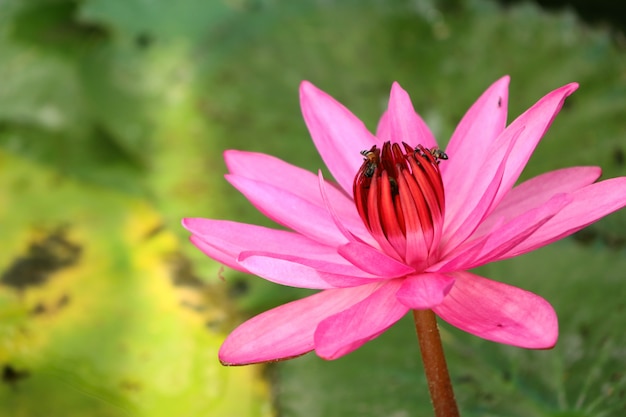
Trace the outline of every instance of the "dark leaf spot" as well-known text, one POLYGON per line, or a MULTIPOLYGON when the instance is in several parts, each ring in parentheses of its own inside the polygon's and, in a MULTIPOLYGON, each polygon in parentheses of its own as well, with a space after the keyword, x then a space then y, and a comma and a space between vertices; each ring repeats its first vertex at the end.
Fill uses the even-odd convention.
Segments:
POLYGON ((16 370, 13 366, 9 364, 5 364, 2 369, 2 381, 7 384, 15 386, 20 380, 25 378, 30 375, 28 371, 24 370, 16 370))
POLYGON ((39 315, 44 314, 47 310, 44 304, 40 302, 39 302, 30 310, 30 314, 35 315, 39 315))
POLYGON ((170 258, 169 263, 171 271, 171 277, 173 285, 178 286, 184 286, 194 288, 201 288, 205 287, 205 283, 194 274, 192 265, 189 259, 185 258, 180 254, 175 254, 170 258))
POLYGON ((234 297, 232 298, 240 297, 246 295, 249 291, 249 286, 248 282, 242 279, 236 279, 229 287, 229 296, 234 297))
POLYGON ((65 307, 69 304, 70 300, 70 298, 68 294, 63 294, 59 299, 57 302, 57 308, 60 308, 58 309, 65 307))
POLYGON ((12 287, 17 290, 22 291, 28 287, 42 285, 49 279, 50 275, 64 268, 67 268, 77 263, 81 254, 81 247, 67 239, 64 230, 59 230, 52 233, 40 240, 31 243, 25 254, 17 258, 2 274, 0 278, 0 283, 12 287))

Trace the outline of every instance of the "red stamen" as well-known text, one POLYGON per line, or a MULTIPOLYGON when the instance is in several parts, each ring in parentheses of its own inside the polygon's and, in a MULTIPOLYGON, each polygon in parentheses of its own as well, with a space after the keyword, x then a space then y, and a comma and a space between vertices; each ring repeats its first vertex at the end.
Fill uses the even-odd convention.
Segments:
POLYGON ((383 250, 389 251, 392 256, 405 260, 415 266, 424 266, 437 249, 443 221, 445 202, 443 184, 439 169, 439 161, 448 156, 437 148, 428 149, 419 144, 415 149, 403 142, 401 146, 396 143, 385 142, 380 150, 375 145, 368 151, 363 151, 364 161, 355 178, 354 185, 354 198, 357 209, 362 219, 383 250))

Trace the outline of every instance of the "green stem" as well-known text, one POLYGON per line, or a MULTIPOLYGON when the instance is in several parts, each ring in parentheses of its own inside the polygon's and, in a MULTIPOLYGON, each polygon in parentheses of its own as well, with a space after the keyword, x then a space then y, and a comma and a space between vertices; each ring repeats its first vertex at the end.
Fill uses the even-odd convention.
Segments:
POLYGON ((413 310, 413 315, 425 372, 427 380, 432 403, 436 417, 459 417, 459 413, 450 379, 446 362, 440 337, 436 317, 432 310, 413 310))

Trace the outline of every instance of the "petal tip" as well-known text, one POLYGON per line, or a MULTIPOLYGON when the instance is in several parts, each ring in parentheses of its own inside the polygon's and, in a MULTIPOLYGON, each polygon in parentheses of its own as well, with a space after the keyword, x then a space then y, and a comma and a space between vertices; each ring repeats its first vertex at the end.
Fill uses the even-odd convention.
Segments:
POLYGON ((494 84, 502 84, 503 87, 508 87, 508 86, 510 83, 511 78, 510 75, 506 74, 498 79, 494 84))
POLYGON ((189 232, 194 233, 194 224, 197 219, 192 217, 186 217, 181 219, 181 223, 182 227, 189 231, 189 232))
POLYGON ((398 100, 398 105, 406 106, 410 112, 414 112, 410 97, 407 91, 396 81, 394 81, 391 88, 390 95, 390 102, 389 107, 391 108, 393 107, 391 103, 398 100))
POLYGON ((391 90, 392 94, 394 91, 399 91, 404 92, 405 90, 403 89, 398 81, 394 81, 392 84, 391 90))
POLYGON ((224 344, 218 353, 218 359, 221 365, 230 367, 237 366, 241 366, 250 365, 263 362, 262 360, 256 360, 253 358, 246 359, 235 354, 231 353, 224 352, 223 350, 224 344))
POLYGON ((306 95, 314 93, 320 91, 314 84, 307 80, 304 80, 300 82, 299 90, 301 98, 306 95))
POLYGON ((228 167, 233 158, 237 158, 235 157, 243 152, 241 151, 232 149, 228 149, 223 152, 223 156, 225 163, 228 167))
POLYGON ((561 97, 562 102, 569 96, 575 92, 579 87, 579 84, 576 82, 573 82, 566 84, 559 88, 553 91, 551 94, 557 93, 558 95, 562 95, 562 99, 561 97))

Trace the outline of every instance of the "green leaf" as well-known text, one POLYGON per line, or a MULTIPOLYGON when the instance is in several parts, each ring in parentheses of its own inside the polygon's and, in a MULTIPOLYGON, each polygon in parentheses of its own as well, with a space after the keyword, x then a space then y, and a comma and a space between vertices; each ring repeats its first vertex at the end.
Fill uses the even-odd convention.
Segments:
POLYGON ((22 416, 51 415, 130 416, 267 415, 267 388, 260 378, 258 367, 227 369, 217 362, 217 351, 233 316, 222 285, 207 284, 197 277, 188 260, 181 255, 178 240, 164 225, 161 217, 147 202, 95 187, 88 187, 4 153, 0 153, 0 198, 3 202, 0 218, 3 229, 3 242, 13 242, 0 256, 0 364, 4 376, 0 384, 0 414, 22 416))
POLYGON ((0 76, 9 81, 0 90, 0 146, 11 152, 20 154, 53 167, 64 174, 99 184, 137 193, 140 188, 138 177, 145 170, 149 128, 144 110, 149 99, 144 83, 136 81, 141 74, 142 55, 137 53, 134 46, 108 43, 107 31, 76 19, 76 1, 39 1, 10 7, 12 3, 3 4, 4 19, 8 22, 0 30, 0 76))
POLYGON ((86 0, 81 7, 81 17, 91 21, 99 21, 117 31, 139 37, 144 40, 137 39, 141 42, 149 42, 156 40, 175 38, 193 40, 208 34, 216 23, 230 15, 232 9, 227 7, 224 1, 181 0, 176 2, 161 0, 154 2, 147 2, 139 0, 119 1, 97 0, 86 0))

